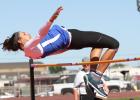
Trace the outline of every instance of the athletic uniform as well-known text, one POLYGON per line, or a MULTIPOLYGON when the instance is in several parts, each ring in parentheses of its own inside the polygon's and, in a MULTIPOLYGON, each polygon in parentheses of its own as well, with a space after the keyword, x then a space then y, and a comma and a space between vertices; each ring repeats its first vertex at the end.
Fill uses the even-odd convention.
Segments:
POLYGON ((43 53, 42 58, 49 55, 61 53, 65 51, 66 51, 70 44, 71 38, 71 34, 64 28, 57 25, 54 25, 50 30, 48 33, 38 45, 40 45, 41 48, 39 49, 43 49, 43 53))
POLYGON ((42 37, 41 36, 37 36, 36 38, 30 40, 25 44, 24 48, 25 56, 32 58, 36 58, 35 59, 39 58, 43 58, 50 55, 62 53, 62 52, 66 51, 69 46, 71 42, 71 36, 70 32, 69 32, 63 27, 57 25, 53 25, 53 26, 46 35, 40 42, 37 46, 32 46, 34 42, 38 40, 38 38, 42 37))
POLYGON ((106 35, 102 34, 98 32, 86 31, 80 31, 76 29, 68 29, 68 30, 63 27, 57 25, 53 25, 53 26, 46 35, 38 44, 39 45, 33 46, 33 43, 37 41, 41 36, 37 36, 37 37, 33 39, 28 41, 25 45, 24 48, 25 56, 36 59, 43 58, 50 55, 57 54, 64 52, 70 49, 79 49, 87 47, 100 48, 108 48, 113 49, 118 48, 119 44, 117 40, 113 39, 113 38, 106 35))

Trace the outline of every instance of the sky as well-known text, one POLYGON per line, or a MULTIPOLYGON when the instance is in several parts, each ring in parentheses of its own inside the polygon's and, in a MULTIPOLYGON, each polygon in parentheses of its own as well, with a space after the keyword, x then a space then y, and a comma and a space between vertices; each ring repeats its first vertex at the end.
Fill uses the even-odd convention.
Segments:
MULTIPOLYGON (((117 39, 120 43, 120 47, 114 59, 139 57, 140 55, 140 48, 139 44, 140 32, 140 14, 137 10, 136 0, 0 0, 0 43, 2 43, 7 37, 12 35, 14 33, 12 32, 20 31, 24 31, 30 33, 33 37, 37 35, 38 34, 38 30, 45 24, 56 9, 60 6, 62 6, 64 10, 61 13, 54 23, 55 24, 62 25, 66 27, 68 29, 73 28, 81 30, 90 31, 97 31, 111 36, 117 39)), ((88 48, 84 48, 86 49, 68 51, 62 54, 53 56, 50 56, 40 60, 36 60, 46 63, 55 63, 76 62, 80 62, 83 57, 85 56, 89 56, 90 50, 92 49, 88 48)), ((20 51, 16 52, 12 52, 4 51, 0 48, 0 63, 7 62, 28 62, 29 59, 26 57, 23 55, 25 54, 20 51)), ((136 65, 140 64, 140 62, 135 62, 136 65)))

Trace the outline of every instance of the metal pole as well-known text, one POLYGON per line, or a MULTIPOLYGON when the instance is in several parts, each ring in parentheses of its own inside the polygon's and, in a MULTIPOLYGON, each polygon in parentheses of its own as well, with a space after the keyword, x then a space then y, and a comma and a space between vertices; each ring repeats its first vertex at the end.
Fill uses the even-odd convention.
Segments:
POLYGON ((140 13, 140 0, 137 0, 137 8, 140 13))
POLYGON ((35 92, 34 87, 35 89, 34 78, 34 68, 30 66, 33 64, 33 59, 29 59, 30 73, 30 91, 31 95, 30 93, 31 99, 31 100, 35 100, 35 92))

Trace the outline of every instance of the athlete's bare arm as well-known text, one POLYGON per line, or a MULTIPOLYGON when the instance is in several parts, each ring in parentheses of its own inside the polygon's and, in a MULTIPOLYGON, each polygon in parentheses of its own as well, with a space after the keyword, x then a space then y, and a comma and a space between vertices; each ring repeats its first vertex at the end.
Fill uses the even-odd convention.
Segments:
POLYGON ((59 7, 50 18, 48 22, 41 28, 38 35, 27 43, 25 46, 25 48, 30 48, 34 47, 43 39, 46 34, 48 34, 48 32, 51 26, 54 21, 58 16, 63 9, 62 7, 59 7))
POLYGON ((40 28, 39 35, 44 37, 48 32, 51 26, 54 21, 58 16, 63 9, 62 7, 59 7, 50 18, 46 25, 44 25, 41 29, 40 28))

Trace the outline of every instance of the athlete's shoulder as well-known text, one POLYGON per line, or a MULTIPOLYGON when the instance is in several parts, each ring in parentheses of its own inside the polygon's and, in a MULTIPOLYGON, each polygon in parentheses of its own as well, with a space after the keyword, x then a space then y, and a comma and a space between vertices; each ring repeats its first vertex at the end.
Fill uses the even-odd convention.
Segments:
POLYGON ((55 24, 51 27, 62 27, 59 25, 55 24))
POLYGON ((60 28, 65 28, 65 26, 61 25, 54 24, 52 27, 53 29, 54 27, 57 28, 55 27, 60 28))

